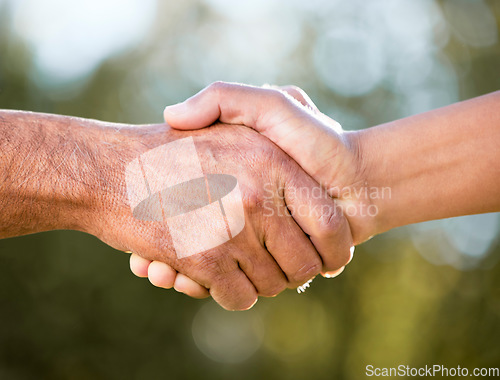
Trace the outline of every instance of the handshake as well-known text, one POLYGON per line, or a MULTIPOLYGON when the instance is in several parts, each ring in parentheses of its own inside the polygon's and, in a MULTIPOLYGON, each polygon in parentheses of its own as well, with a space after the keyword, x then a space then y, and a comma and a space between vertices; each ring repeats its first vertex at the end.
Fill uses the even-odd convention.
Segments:
POLYGON ((195 298, 212 297, 225 309, 242 310, 252 307, 259 296, 272 297, 289 288, 304 290, 315 276, 336 277, 351 260, 356 246, 374 235, 398 226, 427 220, 500 210, 500 174, 498 145, 500 141, 500 93, 495 93, 408 118, 360 131, 347 132, 335 121, 321 113, 305 93, 297 87, 256 87, 216 82, 185 102, 165 108, 164 114, 167 124, 147 125, 122 125, 61 116, 0 110, 0 146, 5 153, 0 165, 0 174, 4 179, 0 188, 0 238, 53 229, 77 229, 94 235, 118 250, 130 252, 130 268, 136 276, 147 277, 154 286, 174 289, 195 298))
MULTIPOLYGON (((224 307, 230 309, 248 309, 256 302, 258 296, 273 297, 288 287, 303 290, 315 276, 335 277, 351 260, 355 245, 375 233, 371 228, 376 212, 371 215, 362 215, 372 205, 370 199, 362 196, 345 198, 344 192, 364 194, 362 188, 367 184, 361 170, 359 147, 353 136, 342 131, 339 124, 320 113, 305 93, 296 87, 260 88, 234 84, 215 83, 185 102, 166 108, 164 114, 167 124, 177 129, 161 132, 172 139, 184 137, 140 156, 147 183, 157 185, 151 192, 136 190, 135 172, 143 174, 137 162, 131 165, 127 186, 133 198, 145 198, 173 184, 157 204, 183 204, 182 209, 204 210, 223 196, 213 196, 213 187, 225 188, 214 177, 212 186, 207 179, 208 196, 216 200, 202 202, 200 194, 206 194, 204 180, 198 186, 187 186, 205 173, 225 174, 237 178, 237 194, 231 194, 232 186, 223 189, 230 201, 222 205, 222 216, 214 211, 193 211, 181 221, 178 212, 163 212, 166 224, 150 223, 142 237, 142 243, 126 246, 132 253, 130 260, 132 272, 141 277, 148 277, 155 286, 174 289, 194 297, 211 296, 224 307), (153 256, 149 236, 161 236, 161 244, 153 256), (167 166, 163 169, 153 169, 149 163, 167 166), (220 239, 215 225, 219 227, 226 239, 220 239), (227 221, 230 234, 226 232, 224 217, 227 221), (238 202, 244 205, 238 214, 238 202), (345 208, 352 209, 348 217, 345 208), (196 154, 201 165, 197 165, 196 154)), ((150 214, 161 207, 149 206, 150 214)), ((166 137, 156 135, 157 142, 166 137)))

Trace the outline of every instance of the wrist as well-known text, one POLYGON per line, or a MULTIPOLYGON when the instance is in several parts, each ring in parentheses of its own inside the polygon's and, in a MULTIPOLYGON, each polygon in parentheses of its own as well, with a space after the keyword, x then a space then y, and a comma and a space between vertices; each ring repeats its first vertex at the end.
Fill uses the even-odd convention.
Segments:
POLYGON ((377 223, 377 233, 408 224, 463 215, 498 211, 498 153, 498 121, 500 117, 498 113, 499 93, 493 93, 485 96, 420 114, 397 120, 359 132, 359 144, 363 159, 367 164, 366 176, 369 184, 379 188, 388 188, 390 196, 374 200, 378 208, 377 223), (464 184, 469 177, 475 179, 464 184))
POLYGON ((68 172, 79 172, 79 180, 67 180, 74 189, 74 196, 79 206, 68 213, 73 218, 79 219, 77 223, 70 228, 77 229, 91 234, 105 240, 106 232, 111 225, 121 218, 126 218, 130 212, 127 206, 125 185, 124 180, 125 166, 137 153, 141 149, 134 138, 132 132, 135 126, 121 125, 91 120, 79 119, 80 123, 76 125, 73 144, 81 145, 80 151, 76 160, 68 165, 68 172))
POLYGON ((430 204, 421 201, 423 192, 426 188, 424 178, 425 174, 431 172, 430 168, 421 165, 423 161, 432 162, 432 154, 434 150, 420 150, 419 146, 422 138, 422 124, 415 128, 416 135, 412 136, 406 135, 408 128, 414 128, 413 121, 409 118, 394 121, 359 131, 359 143, 365 165, 367 182, 383 196, 374 197, 373 201, 377 210, 375 234, 384 232, 396 227, 425 220, 425 218, 420 219, 420 214, 425 213, 430 204))
POLYGON ((47 199, 49 213, 52 223, 46 229, 69 229, 92 233, 96 224, 100 201, 102 184, 108 182, 109 169, 99 153, 99 146, 105 142, 105 133, 98 125, 98 121, 64 116, 37 114, 37 120, 43 120, 44 129, 46 133, 45 142, 45 152, 40 152, 38 158, 46 170, 41 172, 32 184, 37 202, 43 202, 47 199))
POLYGON ((383 231, 383 221, 384 199, 390 196, 390 189, 384 186, 374 177, 377 157, 376 156, 376 150, 372 151, 371 139, 367 134, 367 130, 360 130, 358 131, 349 131, 344 133, 345 144, 349 149, 353 158, 352 163, 354 171, 352 177, 346 184, 344 194, 340 194, 340 202, 346 216, 349 221, 355 244, 359 244, 367 240, 373 236, 383 231))
POLYGON ((135 227, 138 221, 133 215, 128 199, 125 179, 126 167, 131 161, 150 149, 160 144, 162 139, 168 142, 171 137, 165 125, 122 125, 93 121, 94 125, 90 129, 88 135, 91 142, 89 155, 95 158, 92 173, 89 177, 89 188, 90 198, 86 198, 86 210, 89 223, 83 226, 82 230, 95 236, 109 245, 119 250, 132 250, 129 246, 123 245, 125 241, 135 240, 136 242, 144 238, 138 233, 142 229, 135 227))

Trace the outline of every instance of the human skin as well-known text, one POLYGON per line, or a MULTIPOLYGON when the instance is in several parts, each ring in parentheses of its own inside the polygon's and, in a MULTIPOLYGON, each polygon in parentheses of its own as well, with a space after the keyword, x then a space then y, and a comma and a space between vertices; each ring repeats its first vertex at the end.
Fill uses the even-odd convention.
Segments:
POLYGON ((279 146, 334 197, 348 219, 355 244, 359 244, 372 236, 399 226, 425 221, 470 214, 500 211, 500 91, 428 112, 359 131, 345 132, 337 122, 321 113, 307 95, 299 88, 292 86, 277 88, 266 87, 262 88, 230 83, 215 83, 186 101, 165 109, 164 117, 172 127, 184 130, 204 128, 218 120, 228 124, 245 125, 258 131, 279 146), (377 210, 370 213, 366 210, 377 210))
POLYGON ((178 106, 166 109, 165 117, 172 127, 185 130, 202 128, 218 120, 230 124, 242 124, 257 130, 279 146, 330 192, 344 209, 353 203, 361 210, 361 204, 373 203, 379 211, 375 216, 348 216, 356 245, 372 236, 399 226, 425 221, 463 215, 500 211, 500 91, 438 109, 363 130, 352 132, 344 132, 337 122, 320 113, 304 92, 296 87, 285 87, 284 91, 225 83, 217 83, 178 106), (364 195, 347 199, 339 189, 353 189, 345 194, 356 195, 355 189, 367 187, 391 189, 391 197, 367 199, 364 195), (284 94, 288 92, 294 99, 284 94))
POLYGON ((312 198, 295 189, 319 187, 297 164, 266 138, 245 127, 228 128, 222 125, 198 131, 176 131, 165 124, 147 125, 124 125, 64 116, 16 111, 0 111, 0 238, 58 229, 72 229, 92 234, 118 250, 135 252, 134 258, 156 263, 151 268, 159 268, 159 280, 164 282, 165 268, 177 271, 178 287, 194 297, 211 296, 226 309, 235 310, 247 309, 255 303, 258 295, 273 296, 288 287, 297 287, 321 272, 342 268, 351 258, 352 239, 348 223, 333 200, 327 196, 312 198), (127 197, 125 174, 127 164, 148 150, 188 136, 193 136, 203 172, 229 174, 237 178, 241 191, 245 215, 245 226, 242 232, 227 242, 211 250, 180 259, 176 256, 166 223, 137 220, 133 215, 127 197), (293 212, 300 207, 308 212, 293 212))

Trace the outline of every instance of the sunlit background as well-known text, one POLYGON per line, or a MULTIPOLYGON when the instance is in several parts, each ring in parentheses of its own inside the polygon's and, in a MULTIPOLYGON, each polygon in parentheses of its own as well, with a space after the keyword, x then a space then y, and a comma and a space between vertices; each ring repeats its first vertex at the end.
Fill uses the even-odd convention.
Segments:
MULTIPOLYGON (((345 273, 335 280, 316 279, 305 294, 288 291, 274 299, 262 299, 249 313, 228 313, 209 300, 192 300, 173 291, 159 290, 129 273, 127 256, 109 248, 91 236, 65 230, 0 241, 0 379, 346 379, 363 379, 366 366, 389 367, 405 364, 416 367, 437 364, 453 367, 500 367, 500 219, 498 213, 430 222, 401 228, 375 238, 357 248, 355 258, 345 273)), ((306 90, 322 111, 338 120, 346 129, 360 129, 500 89, 500 2, 475 0, 363 1, 301 0, 265 1, 194 0, 184 1, 128 0, 0 0, 0 108, 24 109, 131 123, 161 122, 163 106, 181 101, 216 79, 257 84, 296 84, 306 90)))

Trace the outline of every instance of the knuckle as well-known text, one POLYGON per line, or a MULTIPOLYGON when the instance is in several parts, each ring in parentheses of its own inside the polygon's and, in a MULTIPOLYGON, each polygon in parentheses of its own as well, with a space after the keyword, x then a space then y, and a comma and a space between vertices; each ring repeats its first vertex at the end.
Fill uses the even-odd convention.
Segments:
POLYGON ((209 89, 216 90, 227 85, 227 83, 223 81, 214 81, 216 82, 212 82, 208 87, 209 89))
POLYGON ((317 230, 316 234, 319 239, 327 239, 331 238, 337 234, 339 228, 340 222, 339 215, 334 207, 326 206, 328 207, 322 207, 321 213, 317 219, 317 230))
POLYGON ((233 260, 230 260, 225 257, 215 257, 211 255, 207 255, 198 268, 208 274, 209 277, 218 282, 224 284, 227 282, 227 277, 232 273, 238 269, 233 260))
POLYGON ((273 209, 274 205, 273 198, 259 192, 251 191, 253 192, 247 192, 244 194, 242 194, 242 199, 245 209, 250 215, 254 213, 261 213, 263 209, 267 211, 273 209))
POLYGON ((265 297, 274 297, 279 294, 287 288, 287 284, 283 281, 278 284, 273 285, 275 286, 265 288, 265 289, 259 291, 259 295, 265 297))
POLYGON ((321 272, 323 265, 319 258, 312 263, 308 263, 299 268, 293 276, 289 279, 291 283, 294 287, 302 284, 313 278, 321 272))
POLYGON ((256 290, 245 276, 242 271, 238 269, 224 275, 219 275, 213 278, 210 288, 210 292, 212 296, 221 306, 227 310, 237 311, 238 310, 246 310, 252 307, 257 301, 258 296, 256 290))
POLYGON ((288 85, 290 86, 286 86, 285 91, 289 93, 291 95, 296 98, 303 98, 304 91, 300 88, 298 86, 292 85, 288 85))
POLYGON ((182 260, 179 266, 178 271, 187 275, 198 282, 203 286, 210 288, 214 286, 231 287, 228 283, 228 279, 238 268, 235 262, 226 250, 217 249, 213 251, 191 256, 182 260))
POLYGON ((293 91, 297 92, 298 93, 302 93, 300 94, 304 93, 304 90, 298 86, 294 85, 289 85, 288 87, 293 91))
POLYGON ((284 86, 280 89, 284 92, 290 97, 298 101, 303 105, 308 104, 306 93, 299 87, 294 85, 286 85, 288 86, 284 86))
POLYGON ((232 84, 222 81, 218 81, 211 83, 207 88, 207 90, 211 93, 215 95, 219 95, 220 94, 224 91, 228 89, 231 85, 232 84))

